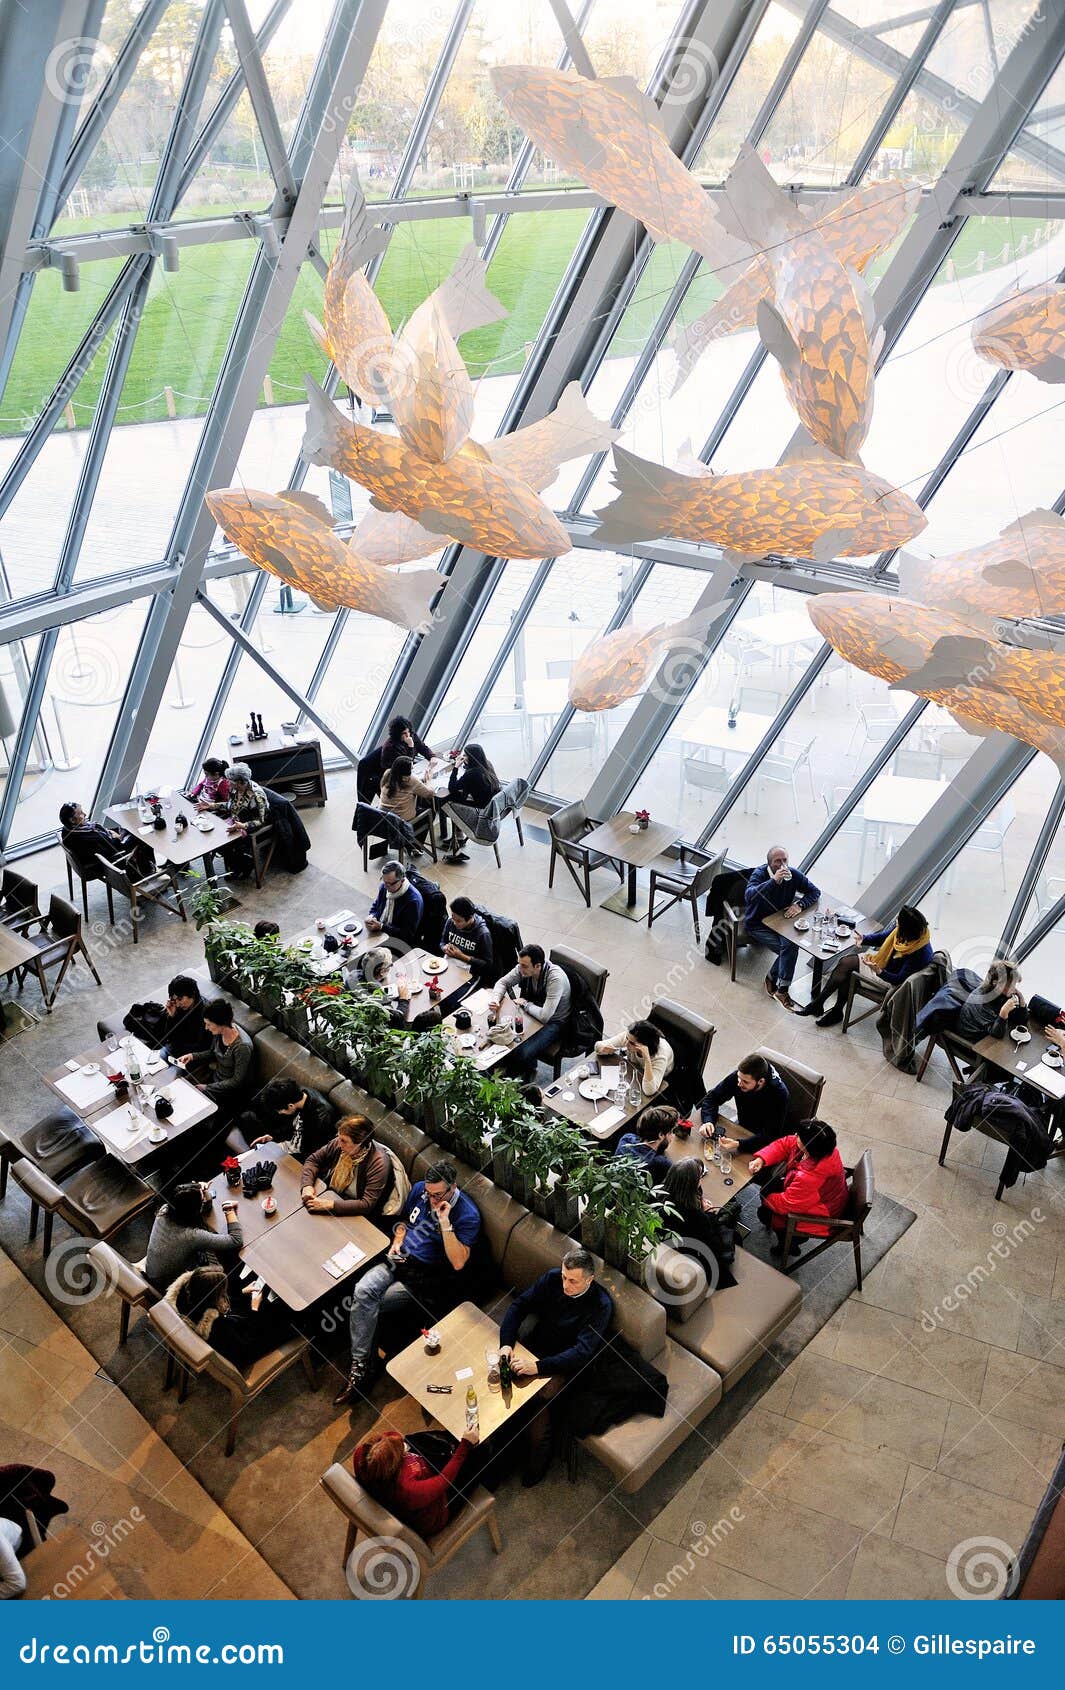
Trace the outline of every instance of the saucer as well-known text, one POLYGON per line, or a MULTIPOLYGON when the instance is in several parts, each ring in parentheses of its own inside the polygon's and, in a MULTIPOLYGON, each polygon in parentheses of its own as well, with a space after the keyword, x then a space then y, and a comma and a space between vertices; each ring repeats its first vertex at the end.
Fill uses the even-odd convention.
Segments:
POLYGON ((1031 1032, 1027 1029, 1015 1029, 1010 1032, 1010 1038, 1016 1045, 1021 1046, 1028 1044, 1031 1040, 1031 1032))
POLYGON ((425 958, 421 965, 424 973, 428 975, 437 975, 443 973, 447 967, 447 959, 443 958, 425 958))
POLYGON ((100 1071, 99 1063, 91 1062, 83 1065, 81 1072, 85 1075, 93 1075, 100 1071))
POLYGON ((809 931, 810 925, 808 921, 802 920, 797 920, 795 923, 795 931, 801 933, 809 931))
POLYGON ((147 1135, 150 1142, 157 1144, 166 1140, 168 1136, 166 1128, 162 1124, 158 1124, 150 1129, 147 1135))

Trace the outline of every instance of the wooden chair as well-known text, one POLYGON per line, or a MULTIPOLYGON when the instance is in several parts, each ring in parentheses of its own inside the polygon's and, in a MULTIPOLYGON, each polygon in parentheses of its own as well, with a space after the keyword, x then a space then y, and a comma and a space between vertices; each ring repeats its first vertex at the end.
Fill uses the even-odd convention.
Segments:
MULTIPOLYGON (((348 1522, 342 1564, 346 1567, 359 1540, 387 1539, 410 1550, 407 1585, 401 1594, 410 1600, 422 1598, 425 1579, 445 1565, 480 1528, 488 1531, 494 1553, 501 1554, 503 1545, 495 1510, 495 1498, 484 1487, 476 1486, 452 1520, 430 1539, 421 1536, 368 1494, 348 1467, 336 1462, 321 1476, 320 1485, 348 1522)), ((399 1558, 395 1548, 391 1556, 399 1558)))
POLYGON ((175 870, 171 867, 162 868, 138 879, 133 878, 126 868, 97 854, 96 860, 101 869, 101 878, 105 881, 110 925, 115 926, 114 893, 118 893, 129 901, 134 945, 138 943, 141 906, 147 903, 157 904, 187 922, 187 915, 181 897, 175 870), (169 888, 177 902, 170 902, 165 894, 169 888))
MULTIPOLYGON (((1005 1166, 1008 1159, 1010 1148, 1010 1140, 993 1121, 981 1118, 971 1120, 971 1128, 992 1140, 1003 1145, 1006 1151, 995 1194, 995 1201, 1001 1201, 1004 1189, 1005 1166)), ((944 1167, 946 1154, 952 1134, 952 1124, 947 1120, 938 1158, 939 1165, 944 1167)), ((1047 1160, 1065 1157, 1065 1142, 1052 1149, 1047 1160)), ((956 1099, 966 1082, 955 1080, 952 1090, 956 1099)))
POLYGON ((5 868, 0 886, 0 918, 4 925, 19 927, 42 914, 39 904, 39 892, 36 884, 5 868))
POLYGON ((589 817, 583 801, 575 801, 563 806, 548 819, 551 848, 548 886, 552 888, 556 861, 562 860, 589 909, 591 905, 590 876, 595 869, 608 866, 614 869, 624 882, 626 872, 623 864, 605 854, 585 847, 579 841, 599 824, 589 817))
POLYGON ((104 1155, 104 1145, 75 1112, 61 1105, 20 1133, 0 1128, 0 1202, 6 1197, 9 1166, 24 1157, 58 1183, 104 1155))
MULTIPOLYGON (((769 1047, 757 1047, 753 1053, 765 1059, 777 1072, 788 1092, 788 1105, 782 1131, 793 1133, 800 1121, 816 1117, 819 1111, 825 1080, 822 1074, 791 1056, 785 1055, 769 1047)), ((737 1117, 734 1103, 724 1103, 719 1112, 721 1118, 736 1124, 737 1117)))
POLYGON ((95 862, 88 864, 81 862, 62 841, 61 837, 60 842, 65 860, 69 894, 73 901, 75 877, 81 884, 84 918, 89 918, 87 887, 90 882, 103 882, 103 876, 95 862))
POLYGON ((524 839, 520 811, 531 789, 527 780, 519 778, 506 784, 481 811, 477 812, 475 820, 459 818, 451 807, 445 804, 442 809, 456 827, 471 842, 493 848, 497 867, 502 867, 498 843, 500 826, 508 816, 513 816, 519 844, 524 849, 524 839))
POLYGON ((175 1366, 180 1372, 179 1401, 186 1401, 191 1377, 206 1373, 230 1392, 232 1411, 227 1427, 225 1456, 232 1456, 235 1446, 241 1410, 299 1361, 312 1388, 317 1388, 317 1379, 311 1362, 309 1340, 297 1334, 242 1369, 221 1355, 191 1329, 172 1304, 160 1300, 148 1310, 148 1318, 168 1353, 165 1389, 173 1384, 175 1366))
POLYGON ((679 858, 676 863, 662 859, 650 870, 648 918, 649 930, 655 920, 675 905, 686 902, 691 904, 696 942, 700 940, 699 903, 707 894, 725 859, 726 848, 711 856, 695 847, 681 844, 679 858), (656 908, 656 897, 661 893, 666 894, 666 901, 656 908))
POLYGON ((806 1264, 835 1244, 850 1243, 853 1250, 858 1292, 862 1290, 861 1242, 865 1223, 875 1198, 875 1184, 871 1150, 862 1154, 854 1168, 845 1170, 849 1187, 849 1202, 842 1216, 829 1218, 819 1215, 788 1213, 783 1234, 783 1272, 789 1272, 797 1266, 806 1264), (799 1226, 805 1223, 829 1228, 828 1236, 819 1238, 815 1248, 792 1259, 790 1252, 795 1239, 810 1235, 797 1233, 799 1226))
POLYGON ((357 804, 352 826, 358 842, 362 846, 364 872, 368 872, 372 840, 383 840, 384 851, 372 854, 395 855, 398 859, 411 858, 420 842, 427 843, 434 861, 438 861, 435 841, 432 830, 433 812, 423 811, 424 820, 419 817, 419 823, 412 826, 394 815, 380 810, 377 806, 361 802, 357 804))
POLYGON ((118 1297, 121 1302, 119 1344, 124 1346, 128 1339, 131 1311, 135 1308, 146 1310, 159 1300, 160 1293, 135 1266, 106 1242, 96 1242, 89 1248, 87 1255, 104 1282, 118 1297))
MULTIPOLYGON (((597 1007, 601 1007, 610 970, 587 956, 562 943, 549 950, 548 961, 561 967, 567 975, 579 977, 597 1007)), ((551 1064, 555 1080, 559 1078, 565 1057, 586 1053, 578 1049, 567 1029, 551 1048, 543 1054, 542 1060, 551 1064)))
POLYGON ((748 947, 753 943, 747 931, 742 910, 726 902, 723 908, 723 918, 725 942, 729 959, 730 979, 734 984, 737 977, 737 962, 739 949, 748 947))
POLYGON ((52 893, 47 916, 36 916, 26 925, 41 924, 36 935, 24 929, 24 936, 37 950, 37 957, 17 968, 18 990, 22 991, 26 975, 32 970, 40 983, 46 1011, 50 1014, 56 997, 69 968, 75 966, 78 954, 84 958, 98 986, 103 985, 82 935, 82 917, 71 903, 52 893), (45 972, 52 964, 58 964, 58 971, 50 993, 47 988, 45 972))
POLYGON ((893 987, 876 975, 864 971, 858 966, 849 976, 847 997, 842 1028, 845 1034, 852 1025, 857 1025, 880 1010, 893 987), (868 1000, 872 1006, 856 1016, 852 1013, 857 998, 868 1000))
POLYGON ((29 1240, 36 1238, 40 1210, 45 1212, 43 1252, 46 1259, 51 1250, 54 1220, 57 1214, 78 1234, 103 1242, 121 1230, 128 1222, 157 1200, 157 1193, 114 1156, 104 1155, 68 1178, 62 1186, 24 1157, 11 1165, 11 1176, 31 1200, 29 1240))
POLYGON ((941 1049, 946 1057, 955 1081, 964 1083, 975 1067, 979 1065, 979 1059, 969 1044, 947 1029, 940 1029, 930 1035, 915 1077, 917 1084, 921 1082, 936 1048, 941 1049), (969 1074, 962 1068, 962 1063, 969 1063, 969 1074))

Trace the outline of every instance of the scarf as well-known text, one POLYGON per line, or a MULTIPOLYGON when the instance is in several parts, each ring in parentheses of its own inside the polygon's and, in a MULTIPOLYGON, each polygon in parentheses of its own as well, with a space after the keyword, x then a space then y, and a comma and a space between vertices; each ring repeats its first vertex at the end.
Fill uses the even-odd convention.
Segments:
POLYGON ((372 1140, 368 1140, 359 1150, 353 1153, 339 1153, 329 1177, 328 1188, 339 1195, 344 1195, 354 1182, 357 1168, 366 1160, 372 1147, 372 1140))
POLYGON ((929 932, 926 926, 915 940, 901 943, 897 937, 897 925, 891 931, 886 939, 870 960, 874 968, 881 972, 895 958, 903 958, 919 950, 930 942, 929 932))
POLYGON ((393 924, 396 901, 405 895, 409 883, 404 879, 400 886, 393 892, 385 888, 385 902, 380 920, 383 927, 393 924))

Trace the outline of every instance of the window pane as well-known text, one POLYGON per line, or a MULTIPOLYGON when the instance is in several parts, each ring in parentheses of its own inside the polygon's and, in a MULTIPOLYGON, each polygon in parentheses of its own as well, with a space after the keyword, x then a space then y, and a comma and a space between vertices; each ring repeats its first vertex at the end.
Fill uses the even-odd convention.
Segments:
POLYGON ((77 800, 90 808, 151 600, 142 599, 122 608, 61 628, 51 663, 30 764, 21 792, 11 838, 15 844, 57 828, 60 805, 77 800))
MULTIPOLYGON (((576 712, 537 784, 542 789, 566 800, 584 795, 628 725, 642 698, 639 694, 612 709, 595 713, 576 712)), ((707 581, 702 573, 667 565, 657 565, 638 595, 627 625, 635 633, 683 618, 691 612, 707 581)), ((603 633, 611 610, 606 612, 593 638, 603 633)), ((590 642, 586 637, 576 648, 574 655, 581 653, 590 642)), ((637 782, 637 795, 642 805, 645 801, 642 786, 637 782)), ((567 682, 562 683, 563 698, 567 682)))
MULTIPOLYGON (((150 735, 137 780, 142 789, 183 786, 208 713, 213 702, 233 641, 202 605, 194 604, 187 619, 176 659, 167 680, 166 689, 150 735)), ((226 613, 239 618, 245 608, 253 579, 252 574, 230 576, 211 585, 210 596, 226 613)), ((208 754, 229 755, 222 728, 208 754)))
MULTIPOLYGON (((407 639, 407 631, 397 626, 353 611, 347 618, 340 640, 320 689, 314 700, 316 711, 337 731, 347 744, 357 751, 375 709, 392 676, 393 671, 407 639)), ((323 756, 340 756, 335 746, 323 744, 323 756)))
MULTIPOLYGON (((892 758, 815 863, 814 877, 833 899, 860 900, 861 889, 868 886, 929 811, 980 742, 958 728, 946 712, 933 705, 928 705, 892 758)), ((909 694, 892 693, 890 706, 905 714, 914 701, 909 694)), ((885 722, 881 739, 888 737, 889 722, 885 722)))
POLYGON ((430 743, 446 749, 455 745, 457 735, 488 669, 539 566, 535 560, 513 560, 506 564, 489 604, 477 626, 444 699, 428 726, 425 736, 430 743))
POLYGON ((1056 768, 1045 756, 1037 755, 921 902, 930 921, 936 945, 950 950, 954 965, 980 969, 991 959, 1021 878, 1027 866, 1059 778, 1056 768))

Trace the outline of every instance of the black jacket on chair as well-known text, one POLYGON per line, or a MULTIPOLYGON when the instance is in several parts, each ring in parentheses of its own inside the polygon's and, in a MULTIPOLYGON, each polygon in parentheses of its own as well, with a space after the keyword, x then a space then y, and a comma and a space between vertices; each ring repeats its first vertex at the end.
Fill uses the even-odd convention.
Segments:
POLYGON ((1008 1151, 1001 1178, 1003 1186, 1010 1188, 1015 1184, 1019 1175, 1045 1168, 1052 1146, 1045 1124, 1035 1109, 1004 1087, 971 1082, 958 1090, 944 1117, 955 1131, 969 1131, 979 1120, 992 1125, 1008 1141, 1008 1151))
POLYGON ((492 971, 492 982, 512 970, 516 965, 522 939, 518 924, 510 917, 498 914, 481 905, 475 905, 477 912, 484 920, 488 928, 493 948, 492 971))
POLYGON ((264 787, 270 821, 274 827, 275 839, 274 860, 285 870, 290 873, 302 872, 307 866, 310 839, 306 829, 291 799, 269 788, 264 787))
POLYGON ((567 1430, 576 1438, 599 1434, 640 1413, 647 1413, 656 1418, 664 1418, 668 1393, 668 1382, 664 1374, 641 1356, 620 1334, 615 1334, 567 1390, 564 1399, 567 1430))
POLYGON ((421 919, 415 943, 434 954, 438 954, 442 943, 442 937, 448 911, 447 900, 438 884, 412 869, 407 869, 407 879, 421 895, 423 905, 421 919))

